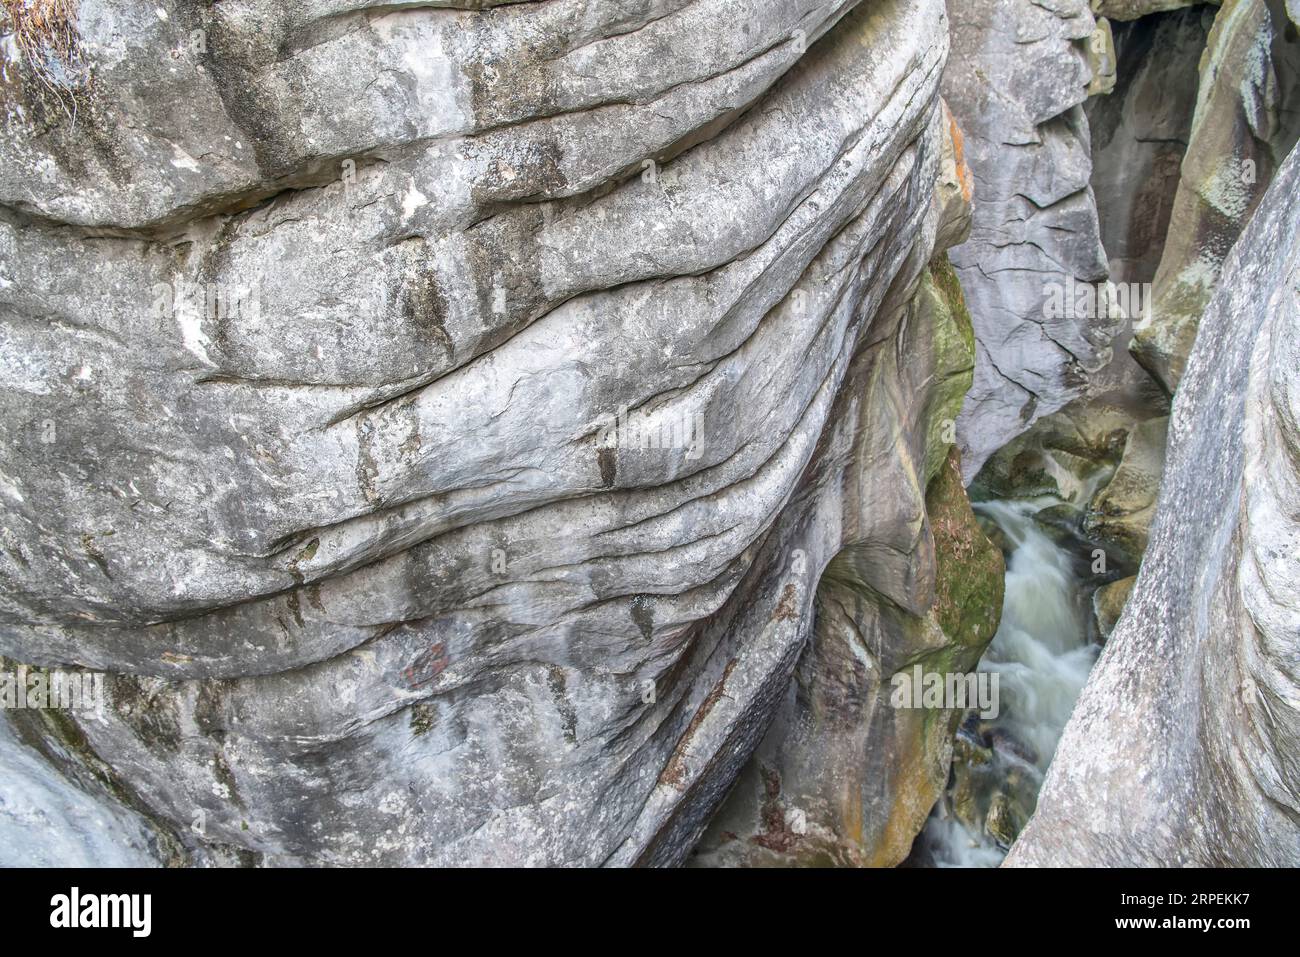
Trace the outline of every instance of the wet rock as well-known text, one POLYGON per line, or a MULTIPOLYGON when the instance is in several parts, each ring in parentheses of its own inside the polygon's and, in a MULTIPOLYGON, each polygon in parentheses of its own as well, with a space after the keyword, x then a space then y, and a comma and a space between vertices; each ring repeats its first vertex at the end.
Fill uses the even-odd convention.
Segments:
POLYGON ((1003 848, 1009 848, 1024 824, 1018 817, 1009 796, 1001 792, 993 796, 985 821, 985 831, 1003 848))
POLYGON ((1005 558, 1011 551, 1012 545, 1006 533, 993 521, 983 516, 977 515, 977 520, 981 529, 990 542, 1001 551, 1005 558))
POLYGON ((959 734, 954 741, 950 784, 945 799, 953 814, 968 830, 978 834, 983 828, 983 821, 987 807, 987 798, 984 793, 988 788, 989 769, 994 759, 992 750, 977 743, 967 736, 959 734))
POLYGON ((1052 497, 1061 501, 1046 505, 1034 517, 1061 541, 1076 537, 1104 549, 1110 566, 1135 570, 1140 563, 1162 474, 1167 417, 1158 415, 1136 419, 1134 410, 1085 398, 1042 420, 990 458, 970 487, 976 499, 1052 497))
POLYGON ((1008 770, 989 800, 982 830, 992 838, 1000 848, 1007 849, 1012 845, 1034 812, 1037 792, 1040 780, 1036 773, 1022 766, 1012 765, 1008 770))
POLYGON ((1294 597, 1300 587, 1300 364, 1300 303, 1293 292, 1300 281, 1300 154, 1290 154, 1228 258, 1204 315, 1170 418, 1167 464, 1146 555, 1126 607, 1072 714, 1039 798, 1037 812, 1006 858, 1009 865, 1169 866, 1298 866, 1300 854, 1293 808, 1300 805, 1300 779, 1294 759, 1300 734, 1295 650, 1300 618, 1294 597))
POLYGON ((991 747, 995 753, 1005 755, 1030 765, 1037 764, 1039 756, 1033 747, 1019 739, 1007 729, 1003 727, 991 727, 987 733, 987 737, 991 747))
POLYGON ((1048 533, 1059 544, 1077 540, 1080 536, 1085 512, 1077 506, 1067 503, 1060 503, 1040 510, 1033 515, 1035 519, 1048 533))
POLYGON ((1093 595, 1092 606, 1100 634, 1105 638, 1109 638, 1132 591, 1137 576, 1130 576, 1097 588, 1093 595))
POLYGON ((995 453, 971 483, 971 495, 977 499, 1002 498, 1030 498, 1042 495, 1052 495, 1081 507, 1091 498, 1099 474, 1117 465, 1133 421, 1132 413, 1122 407, 1099 402, 1081 401, 1038 421, 1028 430, 995 453))
POLYGON ((1135 424, 1128 436, 1120 462, 1109 482, 1092 498, 1083 521, 1083 530, 1088 537, 1102 546, 1120 565, 1136 568, 1145 550, 1165 462, 1165 449, 1168 417, 1157 417, 1135 424))

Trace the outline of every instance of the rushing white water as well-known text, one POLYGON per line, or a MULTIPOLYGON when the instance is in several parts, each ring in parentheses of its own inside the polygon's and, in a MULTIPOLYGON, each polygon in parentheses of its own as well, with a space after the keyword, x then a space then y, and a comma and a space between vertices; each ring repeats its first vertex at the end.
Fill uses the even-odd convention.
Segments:
POLYGON ((40 756, 18 741, 7 721, 0 714, 0 867, 24 866, 121 867, 154 866, 158 863, 149 850, 150 842, 145 824, 131 812, 94 798, 68 782, 40 756))
POLYGON ((1041 501, 988 502, 980 506, 980 511, 995 521, 1009 538, 1013 549, 1008 563, 1003 613, 1000 626, 982 661, 981 669, 1001 672, 1002 712, 996 724, 1009 731, 1014 739, 1030 746, 1036 756, 1035 767, 1044 773, 1099 649, 1090 641, 1081 584, 1073 570, 1073 558, 1054 542, 1031 516, 1046 504, 1041 501))
MULTIPOLYGON (((1090 633, 1082 583, 1074 569, 1075 557, 1063 549, 1032 516, 1060 499, 1045 497, 1036 499, 987 502, 976 505, 976 510, 997 524, 1007 537, 1011 549, 1006 572, 1004 605, 1000 626, 978 667, 1000 674, 1000 714, 982 729, 993 742, 994 760, 981 774, 994 779, 1019 774, 1036 795, 1061 734, 1099 650, 1090 633)), ((942 802, 927 824, 922 840, 926 862, 936 866, 987 867, 999 864, 1006 852, 986 833, 972 833, 942 802)))

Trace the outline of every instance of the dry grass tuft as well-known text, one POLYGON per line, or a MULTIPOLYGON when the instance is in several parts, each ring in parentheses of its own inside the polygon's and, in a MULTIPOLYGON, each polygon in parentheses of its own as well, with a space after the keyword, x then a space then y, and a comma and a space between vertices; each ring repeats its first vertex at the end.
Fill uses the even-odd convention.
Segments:
POLYGON ((83 71, 80 52, 80 40, 77 28, 77 0, 0 0, 4 15, 3 30, 12 34, 18 50, 45 88, 55 95, 62 105, 66 95, 72 101, 72 86, 83 71))

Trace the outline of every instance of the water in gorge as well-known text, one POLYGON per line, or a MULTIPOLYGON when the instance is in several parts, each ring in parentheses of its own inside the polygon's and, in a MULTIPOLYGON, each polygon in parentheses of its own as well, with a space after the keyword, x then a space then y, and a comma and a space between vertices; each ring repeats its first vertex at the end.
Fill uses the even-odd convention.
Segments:
POLYGON ((955 739, 953 768, 947 788, 918 839, 908 863, 914 866, 996 867, 1030 814, 1061 733, 1101 646, 1088 600, 1099 581, 1090 574, 1091 548, 1072 534, 1043 525, 1034 515, 1062 501, 1054 496, 975 503, 976 512, 1006 553, 1005 599, 1000 625, 978 668, 999 674, 999 714, 985 721, 969 712, 955 739))

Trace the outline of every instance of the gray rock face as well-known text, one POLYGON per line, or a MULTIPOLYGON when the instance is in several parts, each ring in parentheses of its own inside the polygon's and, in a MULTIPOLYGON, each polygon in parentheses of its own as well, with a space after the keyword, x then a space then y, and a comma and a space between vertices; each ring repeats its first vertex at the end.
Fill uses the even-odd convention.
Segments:
MULTIPOLYGON (((0 579, 0 652, 22 661, 112 671, 106 718, 82 723, 71 759, 106 764, 195 860, 348 863, 675 863, 686 853, 774 715, 810 628, 820 571, 854 534, 841 502, 864 370, 854 357, 908 297, 945 226, 935 191, 944 125, 937 103, 949 27, 940 0, 636 0, 410 8, 379 3, 152 5, 85 1, 79 21, 91 83, 68 91, 76 119, 19 82, 0 86, 11 125, 0 154, 0 579)), ((1066 122, 1043 144, 1076 142, 1066 122)))
POLYGON ((1253 213, 1274 172, 1300 137, 1300 39, 1280 0, 1226 0, 1217 13, 1201 63, 1196 105, 1165 244, 1154 281, 1154 308, 1135 325, 1131 349, 1135 357, 1170 394, 1177 388, 1202 314, 1217 284, 1224 259, 1253 213))
POLYGON ((0 792, 0 862, 6 866, 41 867, 95 866, 140 867, 156 863, 157 855, 149 840, 149 828, 138 817, 120 806, 95 800, 89 792, 65 785, 38 754, 20 744, 6 721, 0 719, 0 771, 4 785, 0 792))
POLYGON ((95 83, 76 88, 79 124, 63 123, 53 104, 31 97, 7 97, 7 112, 38 136, 5 138, 0 196, 6 204, 33 215, 80 225, 127 229, 174 229, 203 213, 238 209, 283 191, 338 182, 340 162, 404 165, 409 235, 433 224, 476 222, 493 202, 575 195, 671 147, 731 111, 747 105, 798 59, 804 49, 853 5, 849 0, 798 0, 774 3, 718 0, 625 0, 596 4, 565 0, 532 10, 514 0, 437 1, 416 7, 373 0, 239 0, 214 6, 165 2, 148 7, 111 0, 82 3, 78 27, 95 83), (688 48, 680 39, 706 30, 713 42, 705 49, 688 48), (410 188, 436 184, 436 202, 422 203, 410 188))
POLYGON ((976 201, 970 240, 951 252, 972 315, 977 341, 976 377, 959 421, 958 434, 966 477, 976 474, 987 457, 1042 416, 1054 411, 1085 391, 1088 375, 1104 367, 1111 358, 1111 341, 1120 326, 1108 311, 1091 307, 1050 310, 1051 293, 1105 280, 1106 265, 1089 178, 1091 171, 1088 124, 1081 107, 1094 76, 1088 59, 1096 24, 1085 0, 1040 4, 1024 0, 976 0, 951 4, 953 48, 944 80, 944 94, 966 135, 966 157, 974 176, 976 201))
POLYGON ((1108 259, 1112 282, 1152 282, 1158 266, 1179 181, 1179 171, 1191 132, 1198 80, 1197 67, 1212 19, 1213 7, 1199 6, 1115 26, 1114 33, 1118 63, 1116 87, 1110 95, 1091 98, 1086 107, 1092 140, 1094 188, 1103 243, 1108 259))
POLYGON ((1300 737, 1300 709, 1296 701, 1300 615, 1294 596, 1300 588, 1300 308, 1295 292, 1300 279, 1300 156, 1293 151, 1260 203, 1259 210, 1224 263, 1221 281, 1207 308, 1171 414, 1165 476, 1145 557, 1131 596, 1066 728, 1033 818, 1006 860, 1011 865, 1295 865, 1300 864, 1300 834, 1295 825, 1300 796, 1294 744, 1300 737))
POLYGON ((858 411, 860 448, 847 475, 845 508, 855 532, 828 566, 817 588, 814 629, 774 723, 701 842, 694 860, 703 865, 788 865, 892 866, 903 860, 947 781, 955 729, 964 709, 898 707, 893 680, 900 671, 910 678, 914 665, 944 676, 970 673, 998 626, 1005 570, 1001 555, 978 526, 962 486, 958 459, 951 449, 952 426, 973 366, 973 338, 951 267, 943 261, 933 263, 905 314, 887 317, 899 327, 862 358, 868 370, 858 411))

